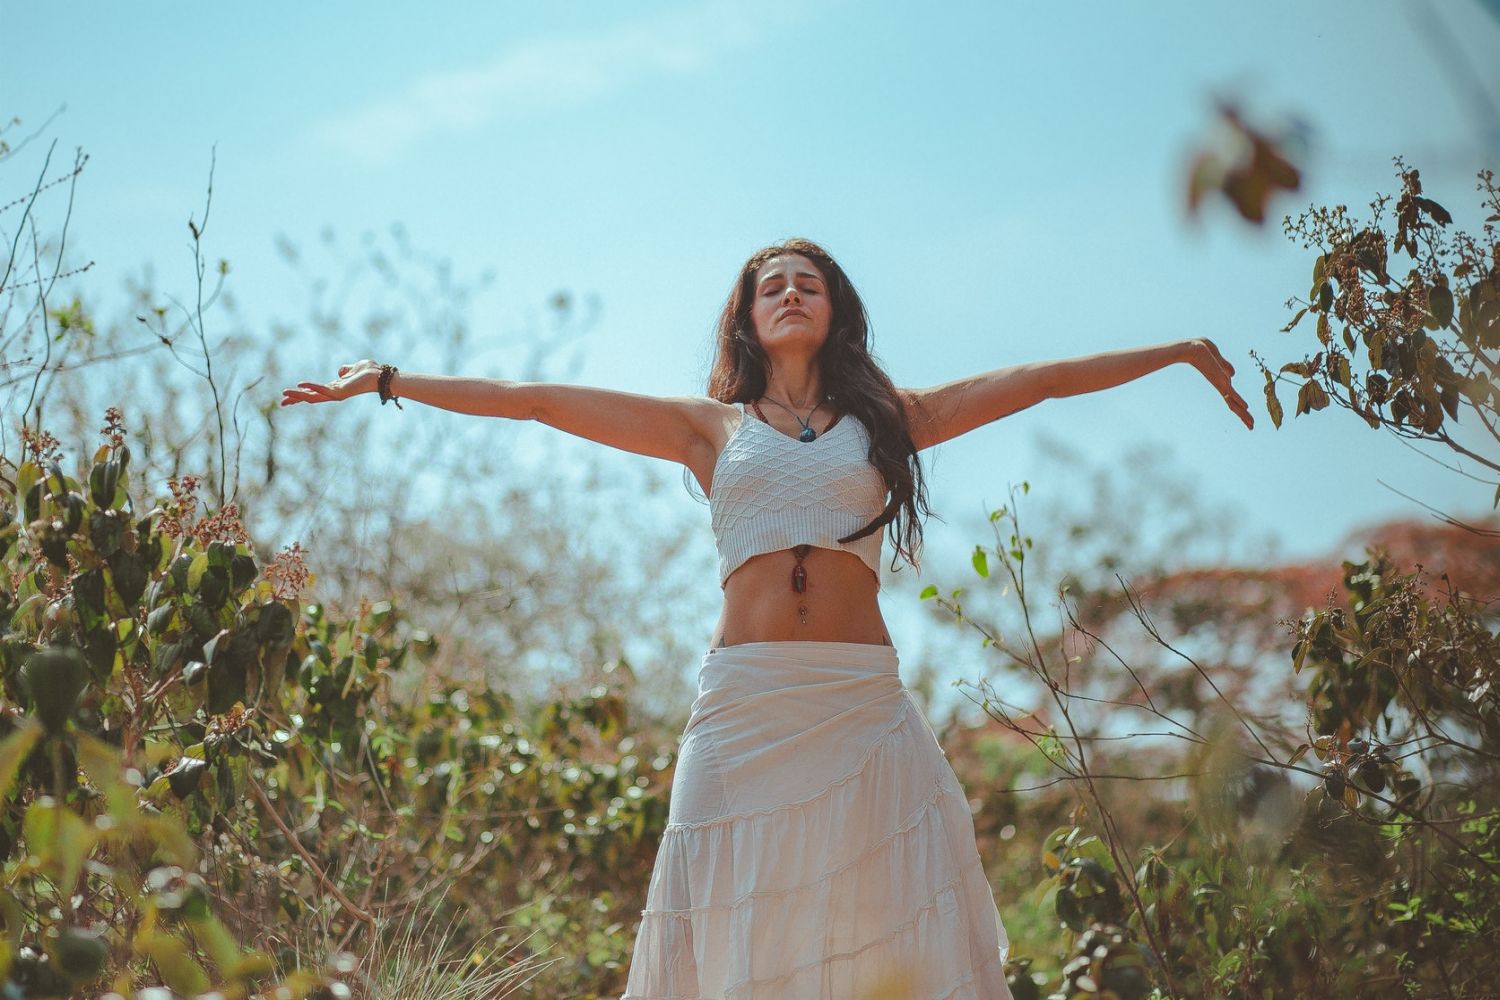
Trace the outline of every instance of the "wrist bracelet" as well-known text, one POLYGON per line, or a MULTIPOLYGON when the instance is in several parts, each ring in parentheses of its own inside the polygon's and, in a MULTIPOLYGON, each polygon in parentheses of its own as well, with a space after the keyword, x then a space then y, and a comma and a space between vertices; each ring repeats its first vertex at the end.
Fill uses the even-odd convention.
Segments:
POLYGON ((378 391, 382 405, 390 401, 395 401, 398 409, 404 409, 401 405, 398 398, 392 395, 390 385, 393 377, 399 371, 394 365, 384 364, 381 367, 377 385, 378 391))

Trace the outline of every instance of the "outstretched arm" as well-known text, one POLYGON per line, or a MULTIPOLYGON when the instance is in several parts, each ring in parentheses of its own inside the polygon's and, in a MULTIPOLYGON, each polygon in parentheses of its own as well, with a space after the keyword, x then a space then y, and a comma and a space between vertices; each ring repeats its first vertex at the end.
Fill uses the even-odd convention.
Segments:
MULTIPOLYGON (((585 386, 522 382, 483 378, 397 372, 390 385, 392 396, 465 414, 537 421, 593 441, 634 453, 671 460, 691 467, 695 472, 712 467, 716 438, 731 407, 707 397, 659 397, 585 386)), ((285 390, 281 404, 330 402, 376 391, 380 366, 369 359, 339 368, 339 377, 330 383, 303 382, 285 390)))
POLYGON ((1123 384, 1180 361, 1194 366, 1219 391, 1229 408, 1249 427, 1254 427, 1248 406, 1230 384, 1234 369, 1206 337, 1146 347, 1118 350, 1069 359, 1024 364, 998 369, 925 389, 904 390, 912 438, 918 450, 935 445, 1045 400, 1092 392, 1123 384))

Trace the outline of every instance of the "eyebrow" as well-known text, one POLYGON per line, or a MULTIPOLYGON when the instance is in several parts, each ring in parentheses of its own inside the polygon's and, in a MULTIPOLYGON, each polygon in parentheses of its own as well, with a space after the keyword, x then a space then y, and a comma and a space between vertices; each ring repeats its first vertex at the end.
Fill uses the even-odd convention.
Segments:
MULTIPOLYGON (((795 276, 799 278, 811 278, 821 283, 825 283, 823 277, 818 272, 811 270, 800 270, 796 272, 795 276)), ((774 270, 761 278, 757 284, 761 284, 773 280, 785 278, 785 273, 780 270, 774 270)))

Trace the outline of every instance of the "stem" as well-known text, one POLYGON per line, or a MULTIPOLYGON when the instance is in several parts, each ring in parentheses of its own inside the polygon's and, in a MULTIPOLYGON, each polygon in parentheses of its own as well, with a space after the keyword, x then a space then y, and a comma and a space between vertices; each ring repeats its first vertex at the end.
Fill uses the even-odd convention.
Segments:
POLYGON ((351 916, 374 929, 375 923, 373 916, 350 901, 306 850, 295 834, 287 825, 251 773, 247 769, 246 782, 262 808, 322 884, 351 916))

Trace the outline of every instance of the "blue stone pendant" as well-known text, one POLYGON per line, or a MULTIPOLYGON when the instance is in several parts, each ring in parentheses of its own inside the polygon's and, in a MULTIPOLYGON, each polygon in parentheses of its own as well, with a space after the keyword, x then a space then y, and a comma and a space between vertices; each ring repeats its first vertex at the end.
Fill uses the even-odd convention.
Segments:
POLYGON ((817 437, 817 433, 812 427, 805 427, 802 431, 799 436, 800 441, 805 442, 811 442, 817 437))

